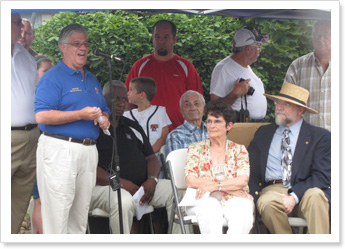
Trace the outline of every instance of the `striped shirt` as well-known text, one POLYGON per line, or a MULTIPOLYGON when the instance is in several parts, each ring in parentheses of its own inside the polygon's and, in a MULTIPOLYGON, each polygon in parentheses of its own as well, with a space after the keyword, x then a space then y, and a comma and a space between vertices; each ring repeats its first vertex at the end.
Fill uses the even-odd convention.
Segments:
POLYGON ((315 57, 314 52, 308 54, 298 58, 292 62, 287 72, 285 77, 285 81, 298 85, 306 89, 310 92, 309 100, 307 105, 312 108, 318 111, 320 114, 310 114, 306 112, 304 115, 304 119, 308 122, 316 126, 322 127, 330 131, 331 131, 331 61, 329 61, 329 65, 325 72, 323 72, 323 69, 317 58, 315 57))

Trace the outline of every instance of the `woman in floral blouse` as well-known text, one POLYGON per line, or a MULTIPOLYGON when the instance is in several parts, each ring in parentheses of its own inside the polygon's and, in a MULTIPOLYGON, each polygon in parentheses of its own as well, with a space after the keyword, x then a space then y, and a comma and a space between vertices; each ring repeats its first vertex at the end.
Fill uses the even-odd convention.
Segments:
POLYGON ((254 210, 253 198, 249 193, 248 185, 250 168, 249 163, 248 153, 244 145, 237 144, 227 139, 227 133, 231 130, 236 116, 233 110, 223 102, 217 101, 211 101, 206 105, 207 129, 209 135, 209 139, 196 143, 191 144, 188 149, 187 162, 185 168, 185 178, 187 187, 197 189, 196 194, 196 199, 201 199, 196 206, 186 208, 187 215, 196 215, 201 233, 222 234, 223 224, 223 219, 226 219, 228 227, 227 234, 244 234, 249 233, 253 225, 254 218, 253 214, 254 210), (202 198, 206 192, 210 192, 210 196, 206 198, 202 198))

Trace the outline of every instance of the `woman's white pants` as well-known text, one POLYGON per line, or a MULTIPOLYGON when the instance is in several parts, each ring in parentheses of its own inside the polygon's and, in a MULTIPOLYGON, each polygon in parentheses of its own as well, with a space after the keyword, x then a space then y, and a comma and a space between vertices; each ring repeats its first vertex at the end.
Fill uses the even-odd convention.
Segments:
POLYGON ((200 230, 201 234, 222 234, 223 230, 223 223, 227 224, 228 227, 227 234, 248 234, 253 226, 254 218, 254 203, 250 200, 246 198, 234 197, 222 203, 222 202, 211 196, 206 199, 202 200, 197 206, 190 207, 186 207, 186 211, 187 215, 196 215, 197 220, 200 230))

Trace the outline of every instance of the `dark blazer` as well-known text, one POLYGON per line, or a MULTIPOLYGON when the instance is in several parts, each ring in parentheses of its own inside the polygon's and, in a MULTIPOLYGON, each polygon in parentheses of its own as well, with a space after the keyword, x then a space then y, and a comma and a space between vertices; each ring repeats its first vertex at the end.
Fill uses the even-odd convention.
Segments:
MULTIPOLYGON (((331 205, 331 133, 323 128, 317 127, 303 121, 297 142, 292 163, 291 188, 300 200, 301 200, 306 190, 315 187, 322 188, 331 205)), ((253 139, 248 148, 250 163, 250 177, 249 184, 250 192, 256 202, 262 189, 266 187, 265 178, 266 167, 269 149, 275 132, 278 126, 274 123, 268 125, 262 126, 257 130, 253 139)))

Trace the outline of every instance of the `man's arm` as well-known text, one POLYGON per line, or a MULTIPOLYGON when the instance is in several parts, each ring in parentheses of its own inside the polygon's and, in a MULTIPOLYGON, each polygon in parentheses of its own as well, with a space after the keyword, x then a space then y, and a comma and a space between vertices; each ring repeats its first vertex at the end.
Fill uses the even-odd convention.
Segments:
MULTIPOLYGON (((314 138, 310 140, 314 140, 316 144, 313 148, 313 150, 306 153, 300 166, 299 165, 301 172, 297 176, 297 178, 300 178, 298 182, 291 187, 291 191, 295 193, 300 201, 301 200, 305 192, 310 188, 316 187, 325 190, 331 186, 331 133, 325 129, 313 127, 312 129, 316 129, 318 131, 313 136, 314 138), (309 174, 309 176, 302 175, 304 173, 309 174), (303 171, 303 167, 305 170, 310 169, 307 171, 303 171)), ((296 156, 296 150, 295 153, 296 156)))
POLYGON ((141 205, 144 205, 145 203, 149 204, 154 194, 155 188, 157 184, 156 180, 154 178, 150 178, 153 177, 158 178, 160 171, 160 166, 157 158, 154 153, 151 155, 146 157, 147 167, 147 172, 148 178, 143 184, 144 189, 145 193, 141 199, 140 202, 141 205))
POLYGON ((287 71, 285 77, 285 81, 283 82, 288 82, 290 83, 300 85, 298 84, 297 83, 297 76, 298 78, 297 73, 298 73, 296 63, 297 65, 297 61, 296 60, 292 62, 289 67, 287 71))
POLYGON ((194 65, 190 62, 189 70, 187 78, 187 89, 185 90, 193 90, 198 92, 203 95, 204 95, 202 86, 201 81, 196 69, 195 69, 194 65))
POLYGON ((96 180, 96 185, 105 186, 109 185, 109 181, 108 179, 109 173, 107 171, 100 167, 97 167, 96 180))
POLYGON ((153 150, 155 153, 160 151, 161 147, 165 144, 167 136, 169 132, 169 126, 165 126, 164 128, 163 126, 161 137, 155 142, 156 143, 152 145, 153 150))
POLYGON ((35 116, 37 123, 41 124, 52 125, 57 125, 69 123, 74 122, 80 120, 94 120, 98 118, 102 113, 100 109, 95 107, 86 107, 82 109, 74 111, 63 111, 55 110, 43 111, 37 112, 35 116))
MULTIPOLYGON (((96 185, 103 186, 107 186, 109 185, 109 181, 108 178, 109 174, 107 171, 100 167, 97 167, 97 174, 96 181, 96 185)), ((130 181, 122 178, 120 178, 120 181, 122 185, 122 188, 126 190, 132 195, 134 195, 139 188, 140 187, 130 181)))

